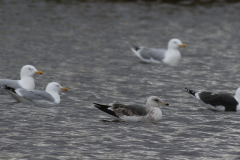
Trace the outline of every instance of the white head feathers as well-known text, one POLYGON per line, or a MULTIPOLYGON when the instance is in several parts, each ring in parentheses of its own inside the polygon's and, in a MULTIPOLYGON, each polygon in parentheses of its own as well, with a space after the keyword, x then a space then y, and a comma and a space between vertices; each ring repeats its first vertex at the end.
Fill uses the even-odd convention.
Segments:
POLYGON ((176 39, 171 39, 168 44, 168 49, 179 49, 179 47, 186 47, 186 44, 184 44, 180 41, 182 40, 176 39))
POLYGON ((160 107, 162 105, 167 105, 168 107, 169 104, 162 101, 159 97, 155 96, 150 96, 147 100, 146 105, 150 107, 160 107))

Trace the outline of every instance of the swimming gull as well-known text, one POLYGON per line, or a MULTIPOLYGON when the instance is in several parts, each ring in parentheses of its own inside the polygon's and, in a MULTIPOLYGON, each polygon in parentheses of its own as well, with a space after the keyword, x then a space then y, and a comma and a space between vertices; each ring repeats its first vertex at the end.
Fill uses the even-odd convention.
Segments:
POLYGON ((160 63, 162 62, 169 65, 174 66, 178 65, 181 58, 181 54, 179 50, 179 47, 186 47, 186 44, 184 44, 178 39, 171 39, 168 44, 168 48, 167 50, 165 49, 147 48, 142 46, 143 47, 132 47, 131 49, 134 53, 142 62, 151 63, 160 63))
POLYGON ((47 103, 52 103, 59 104, 60 102, 60 97, 59 92, 60 90, 67 91, 67 88, 62 87, 59 83, 55 82, 52 82, 48 84, 46 88, 46 91, 36 90, 27 90, 23 88, 17 88, 19 89, 14 88, 4 85, 3 88, 4 89, 18 102, 28 102, 47 103))
MULTIPOLYGON (((13 88, 17 88, 34 89, 35 87, 35 85, 33 77, 36 74, 40 74, 40 75, 44 73, 42 71, 38 71, 34 66, 30 65, 26 65, 22 67, 20 74, 21 79, 19 80, 4 79, 0 79, 0 87, 4 85, 6 85, 13 88)), ((1 89, 1 92, 5 90, 1 89)))
POLYGON ((240 104, 239 106, 240 98, 240 88, 238 88, 235 94, 235 96, 233 96, 227 93, 214 93, 207 91, 194 91, 189 89, 185 87, 185 91, 193 96, 198 99, 205 104, 205 106, 209 109, 221 111, 235 111, 240 110, 240 104))
POLYGON ((94 106, 99 109, 109 114, 119 118, 125 121, 135 121, 133 122, 142 121, 157 121, 161 119, 162 117, 162 113, 160 108, 158 108, 162 105, 164 105, 168 106, 169 104, 162 101, 159 97, 155 96, 152 96, 147 99, 146 106, 137 105, 135 104, 131 105, 127 105, 118 103, 114 103, 107 105, 105 105, 94 103, 94 106))

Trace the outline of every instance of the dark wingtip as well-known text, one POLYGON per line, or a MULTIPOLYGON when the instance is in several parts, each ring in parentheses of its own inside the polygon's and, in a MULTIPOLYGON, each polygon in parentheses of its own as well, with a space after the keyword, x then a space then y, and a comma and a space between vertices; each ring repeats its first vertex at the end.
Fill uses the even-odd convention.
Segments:
POLYGON ((7 90, 14 89, 6 85, 3 85, 2 88, 7 90))
POLYGON ((94 107, 98 108, 99 110, 103 110, 102 111, 107 113, 118 118, 120 118, 114 113, 116 112, 112 112, 114 111, 107 109, 111 106, 99 104, 97 103, 93 103, 94 107))
POLYGON ((134 48, 137 52, 140 48, 135 46, 134 48))
POLYGON ((184 87, 183 91, 188 92, 189 92, 189 89, 186 87, 184 87))
POLYGON ((93 103, 94 106, 98 108, 99 107, 101 107, 101 104, 95 103, 93 103))
POLYGON ((130 45, 133 47, 130 47, 136 51, 137 51, 141 48, 139 46, 135 45, 130 45))
POLYGON ((184 91, 194 96, 195 97, 196 97, 195 94, 196 92, 192 90, 187 88, 186 86, 184 89, 184 91))
POLYGON ((4 86, 1 86, 1 88, 6 89, 6 85, 2 85, 4 86))
POLYGON ((15 90, 15 88, 10 87, 6 85, 3 85, 2 88, 6 90, 8 90, 12 92, 16 93, 15 90))

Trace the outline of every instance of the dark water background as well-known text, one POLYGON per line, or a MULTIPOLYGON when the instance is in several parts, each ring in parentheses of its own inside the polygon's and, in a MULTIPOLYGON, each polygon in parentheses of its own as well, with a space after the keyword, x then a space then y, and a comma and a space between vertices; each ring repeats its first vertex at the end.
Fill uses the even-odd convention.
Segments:
POLYGON ((224 0, 220 3, 197 3, 185 4, 161 3, 157 1, 54 1, 0 0, 0 78, 18 79, 20 68, 29 63, 45 73, 41 76, 36 74, 36 88, 44 90, 49 82, 56 81, 68 88, 68 92, 61 93, 61 105, 25 104, 13 103, 12 99, 6 95, 1 95, 0 106, 0 159, 148 159, 240 159, 240 116, 238 112, 217 112, 206 109, 194 99, 181 90, 185 86, 195 89, 204 89, 234 93, 240 85, 240 35, 240 3, 228 3, 224 0), (91 103, 95 102, 107 104, 114 101, 144 104, 147 98, 152 95, 159 96, 171 105, 162 108, 163 119, 157 123, 104 122, 103 120, 114 120, 114 118, 94 108, 91 103), (177 67, 171 67, 161 64, 148 64, 140 63, 130 50, 128 45, 133 43, 150 47, 166 48, 168 40, 172 38, 178 38, 188 45, 186 49, 180 49, 183 57, 181 64, 177 67))

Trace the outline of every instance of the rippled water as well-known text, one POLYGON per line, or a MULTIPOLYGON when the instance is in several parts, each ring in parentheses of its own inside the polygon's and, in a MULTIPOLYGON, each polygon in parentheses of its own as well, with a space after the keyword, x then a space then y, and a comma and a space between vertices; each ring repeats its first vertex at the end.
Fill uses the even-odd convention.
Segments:
POLYGON ((45 73, 41 76, 35 75, 37 89, 44 89, 47 84, 52 81, 57 81, 63 86, 70 90, 61 94, 61 105, 23 104, 16 103, 7 95, 1 95, 0 106, 0 159, 215 159, 240 159, 240 126, 240 116, 238 112, 217 112, 206 109, 189 95, 181 90, 186 86, 193 89, 205 89, 233 93, 240 86, 239 61, 240 23, 239 19, 240 3, 220 3, 193 5, 177 5, 155 2, 115 2, 73 1, 71 4, 59 1, 14 1, 1 0, 0 5, 0 74, 0 78, 18 79, 20 68, 29 63, 45 73), (91 103, 95 102, 107 104, 114 101, 144 104, 147 98, 152 95, 159 96, 171 105, 162 108, 163 119, 157 123, 107 122, 103 120, 114 120, 115 118, 100 111, 93 107, 91 103), (161 64, 148 64, 140 63, 130 50, 129 45, 133 43, 150 47, 156 47, 165 48, 169 39, 177 37, 189 46, 181 51, 183 58, 181 64, 177 67, 171 67, 161 64))

